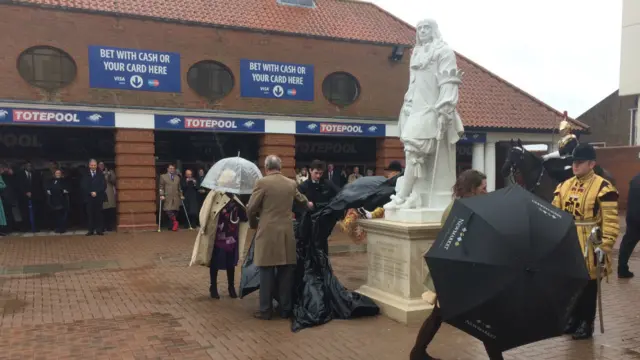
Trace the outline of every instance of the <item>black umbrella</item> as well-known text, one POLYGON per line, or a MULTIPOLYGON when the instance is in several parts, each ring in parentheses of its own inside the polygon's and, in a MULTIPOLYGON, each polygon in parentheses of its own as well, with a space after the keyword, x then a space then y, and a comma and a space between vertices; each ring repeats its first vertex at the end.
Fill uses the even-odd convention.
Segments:
POLYGON ((425 257, 433 278, 444 320, 450 324, 485 342, 490 343, 502 351, 562 334, 572 307, 589 278, 572 217, 517 185, 488 194, 455 201, 445 224, 436 241, 425 257))
POLYGON ((349 208, 364 207, 370 210, 374 209, 385 204, 395 192, 395 185, 399 175, 389 178, 382 176, 372 176, 362 177, 349 184, 345 185, 341 190, 322 211, 318 212, 317 216, 323 216, 332 213, 337 213, 341 215, 340 212, 349 208))

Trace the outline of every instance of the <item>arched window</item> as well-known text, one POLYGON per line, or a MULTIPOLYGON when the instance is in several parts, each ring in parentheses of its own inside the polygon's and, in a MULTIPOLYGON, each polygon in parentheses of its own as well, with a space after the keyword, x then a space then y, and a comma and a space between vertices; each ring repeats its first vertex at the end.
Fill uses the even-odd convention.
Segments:
POLYGON ((205 60, 194 64, 189 70, 187 74, 187 80, 189 87, 195 91, 199 95, 208 99, 213 100, 221 99, 230 93, 234 86, 234 78, 230 69, 223 64, 215 61, 205 60))
POLYGON ((36 87, 48 90, 54 90, 62 88, 73 82, 77 74, 77 67, 73 59, 69 54, 62 50, 57 48, 46 46, 36 46, 23 51, 18 58, 17 65, 20 76, 27 82, 36 87))
POLYGON ((360 92, 360 84, 354 76, 345 72, 335 72, 328 75, 324 80, 322 86, 323 94, 328 101, 334 105, 344 107, 353 104, 358 99, 360 92))

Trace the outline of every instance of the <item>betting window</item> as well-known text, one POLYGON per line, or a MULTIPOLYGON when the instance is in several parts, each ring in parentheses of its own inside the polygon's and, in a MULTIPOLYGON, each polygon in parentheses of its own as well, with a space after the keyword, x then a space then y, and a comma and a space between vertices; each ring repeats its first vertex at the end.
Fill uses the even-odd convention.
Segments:
POLYGON ((31 85, 40 88, 48 90, 56 90, 67 86, 75 80, 77 73, 77 67, 75 62, 69 54, 62 50, 57 48, 46 46, 36 46, 23 51, 18 58, 17 65, 20 76, 31 85))

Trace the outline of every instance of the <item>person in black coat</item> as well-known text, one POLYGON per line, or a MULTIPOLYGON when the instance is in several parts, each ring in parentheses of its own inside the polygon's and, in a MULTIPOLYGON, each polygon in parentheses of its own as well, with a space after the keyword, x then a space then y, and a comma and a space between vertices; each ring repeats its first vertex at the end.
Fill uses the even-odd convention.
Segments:
POLYGON ((36 172, 34 172, 31 162, 26 162, 20 170, 15 173, 16 181, 18 188, 18 201, 19 201, 22 220, 21 227, 21 231, 28 231, 30 225, 37 232, 39 227, 38 220, 42 217, 37 215, 41 213, 40 203, 43 187, 41 184, 40 178, 36 172), (30 224, 32 218, 34 224, 30 224), (31 210, 29 207, 29 203, 31 203, 31 210))
POLYGON ((347 179, 342 172, 336 171, 333 164, 329 164, 325 173, 326 179, 330 181, 338 188, 342 188, 346 182, 348 180, 347 179))
POLYGON ((102 208, 105 197, 105 193, 107 186, 104 175, 97 167, 97 162, 94 158, 89 161, 89 170, 83 177, 81 186, 86 206, 88 225, 88 231, 86 235, 90 236, 95 234, 99 235, 103 235, 103 215, 102 208))
POLYGON ((202 183, 206 175, 206 172, 204 168, 200 168, 199 167, 197 177, 196 175, 198 186, 198 199, 199 209, 201 208, 204 201, 210 190, 206 188, 200 186, 202 183))
POLYGON ((626 226, 626 231, 621 242, 619 251, 618 268, 618 278, 631 278, 635 275, 629 269, 628 262, 633 252, 635 247, 640 239, 640 174, 637 174, 630 182, 627 205, 626 226))
POLYGON ((183 202, 187 216, 189 217, 189 221, 192 226, 197 227, 199 222, 199 213, 200 209, 199 194, 200 183, 193 175, 193 170, 187 169, 184 174, 185 174, 184 178, 181 180, 181 184, 184 198, 184 202, 183 202))
POLYGON ((55 232, 62 234, 66 232, 67 226, 67 221, 69 206, 69 194, 66 182, 62 176, 62 172, 59 168, 53 171, 53 177, 48 180, 48 184, 46 185, 47 203, 54 216, 55 224, 55 232))
POLYGON ((314 208, 317 209, 324 207, 335 197, 340 190, 335 184, 335 183, 323 177, 324 169, 324 164, 318 160, 314 160, 310 166, 310 175, 308 179, 299 185, 299 192, 306 196, 308 200, 314 204, 314 208))

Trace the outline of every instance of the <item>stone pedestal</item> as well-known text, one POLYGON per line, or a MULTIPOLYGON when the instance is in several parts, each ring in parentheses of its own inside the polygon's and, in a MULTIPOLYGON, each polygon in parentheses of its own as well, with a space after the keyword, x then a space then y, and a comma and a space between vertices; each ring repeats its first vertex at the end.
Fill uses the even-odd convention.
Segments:
POLYGON ((384 219, 375 220, 360 220, 359 223, 367 233, 368 272, 367 277, 367 283, 356 291, 375 301, 383 314, 399 322, 406 324, 415 324, 423 322, 434 307, 421 298, 426 289, 423 283, 428 271, 424 257, 426 252, 434 242, 440 229, 440 222, 416 224, 395 222, 384 219))
MULTIPOLYGON (((440 223, 443 214, 446 207, 439 209, 407 209, 385 210, 385 219, 394 222, 418 224, 433 223, 440 223)), ((452 196, 448 195, 449 199, 452 196)))

